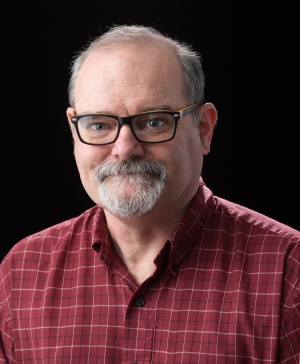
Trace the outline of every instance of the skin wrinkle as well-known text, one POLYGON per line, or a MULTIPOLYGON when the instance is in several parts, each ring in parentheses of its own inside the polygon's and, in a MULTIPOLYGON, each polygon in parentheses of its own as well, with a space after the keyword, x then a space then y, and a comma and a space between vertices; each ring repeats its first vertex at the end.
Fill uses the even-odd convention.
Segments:
MULTIPOLYGON (((140 98, 139 93, 137 90, 136 93, 138 94, 134 95, 128 95, 128 92, 126 90, 128 88, 134 87, 137 85, 131 85, 129 86, 124 86, 122 90, 119 92, 115 92, 115 96, 118 97, 125 98, 125 99, 134 97, 136 98, 140 98), (125 93, 123 95, 123 91, 125 88, 125 93)), ((157 89, 153 88, 155 87, 151 88, 142 87, 140 88, 144 90, 142 91, 147 91, 150 93, 147 95, 145 95, 149 97, 151 96, 153 91, 155 90, 157 93, 157 89)))
MULTIPOLYGON (((171 106, 165 105, 153 106, 149 106, 147 105, 139 109, 138 110, 137 114, 143 113, 144 112, 160 110, 169 111, 179 111, 177 110, 172 110, 171 106)), ((121 115, 116 115, 112 114, 108 111, 104 110, 100 111, 83 111, 81 115, 94 114, 101 114, 115 116, 119 116, 121 115)), ((122 117, 124 117, 124 116, 120 116, 122 117)), ((133 115, 128 115, 131 116, 133 115)))
MULTIPOLYGON (((141 108, 137 111, 137 114, 140 113, 148 111, 157 110, 165 110, 176 111, 178 110, 174 110, 171 106, 166 105, 154 106, 148 106, 147 104, 141 108)), ((116 116, 128 116, 126 115, 116 115, 107 110, 100 110, 102 111, 96 110, 98 111, 90 110, 85 110, 80 113, 80 115, 97 113, 106 114, 116 116)), ((121 95, 117 95, 115 96, 122 97, 122 99, 127 99, 125 98, 131 99, 132 97, 133 96, 121 95)), ((103 101, 109 101, 111 100, 107 98, 107 99, 103 97, 103 101)), ((135 98, 139 98, 139 96, 134 96, 135 98)), ((122 105, 121 103, 120 107, 122 105)))

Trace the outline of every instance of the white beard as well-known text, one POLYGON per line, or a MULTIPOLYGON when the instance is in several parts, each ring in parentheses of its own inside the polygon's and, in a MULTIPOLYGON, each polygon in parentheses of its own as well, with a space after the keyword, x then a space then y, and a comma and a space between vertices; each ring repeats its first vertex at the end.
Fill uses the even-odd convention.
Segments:
POLYGON ((128 217, 132 215, 140 216, 151 210, 159 198, 166 182, 166 167, 163 163, 152 161, 147 161, 139 159, 124 161, 107 161, 102 163, 95 168, 94 174, 102 207, 114 215, 124 217, 128 217))

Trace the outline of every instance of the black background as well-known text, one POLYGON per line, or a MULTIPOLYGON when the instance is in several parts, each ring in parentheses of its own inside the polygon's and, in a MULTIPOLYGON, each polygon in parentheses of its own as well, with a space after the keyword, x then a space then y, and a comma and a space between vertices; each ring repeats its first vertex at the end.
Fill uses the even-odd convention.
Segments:
POLYGON ((219 122, 214 134, 211 154, 205 157, 203 175, 205 181, 215 194, 256 210, 300 230, 299 207, 299 185, 300 129, 298 117, 299 83, 297 75, 299 66, 299 8, 298 1, 180 1, 59 1, 2 1, 1 40, 1 120, 0 125, 1 165, 0 236, 2 257, 20 238, 77 215, 93 205, 82 187, 72 153, 72 143, 65 114, 68 105, 67 92, 70 62, 74 54, 85 46, 87 42, 114 24, 140 24, 153 26, 173 37, 192 44, 203 56, 206 79, 206 100, 215 103, 219 113, 219 122))

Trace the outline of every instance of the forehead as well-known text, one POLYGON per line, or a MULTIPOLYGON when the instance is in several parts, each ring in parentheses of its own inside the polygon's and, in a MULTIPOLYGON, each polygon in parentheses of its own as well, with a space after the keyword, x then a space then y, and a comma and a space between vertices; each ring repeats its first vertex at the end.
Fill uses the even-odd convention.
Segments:
MULTIPOLYGON (((157 42, 138 47, 130 46, 118 47, 114 49, 103 49, 97 50, 90 54, 84 62, 79 71, 75 85, 75 104, 84 100, 86 101, 98 98, 98 100, 122 100, 130 98, 137 99, 143 99, 160 98, 174 98, 183 97, 183 74, 182 69, 173 49, 168 45, 157 42)), ((163 99, 160 103, 165 103, 163 99)))

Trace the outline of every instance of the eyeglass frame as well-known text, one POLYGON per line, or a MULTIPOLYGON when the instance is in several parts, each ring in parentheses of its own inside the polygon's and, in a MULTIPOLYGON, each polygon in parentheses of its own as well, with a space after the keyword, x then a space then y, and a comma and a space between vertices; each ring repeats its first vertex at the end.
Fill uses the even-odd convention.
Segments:
POLYGON ((122 125, 129 125, 131 131, 136 140, 143 143, 147 143, 151 144, 168 142, 174 138, 176 134, 178 121, 183 117, 195 111, 200 105, 196 103, 186 107, 178 111, 166 110, 152 110, 124 117, 107 114, 98 113, 77 115, 74 108, 71 117, 71 122, 75 127, 79 140, 83 143, 89 145, 99 146, 112 144, 118 139, 122 125), (160 113, 167 114, 173 116, 175 122, 174 126, 174 130, 172 136, 166 140, 160 141, 146 141, 139 139, 134 130, 132 125, 132 121, 135 117, 154 113, 160 113), (92 116, 100 116, 98 115, 112 118, 118 121, 118 130, 116 136, 113 141, 106 143, 97 144, 84 141, 81 136, 79 131, 78 124, 79 119, 83 117, 92 116))

